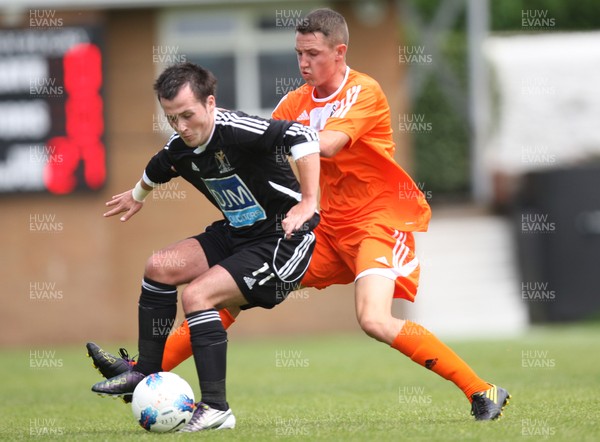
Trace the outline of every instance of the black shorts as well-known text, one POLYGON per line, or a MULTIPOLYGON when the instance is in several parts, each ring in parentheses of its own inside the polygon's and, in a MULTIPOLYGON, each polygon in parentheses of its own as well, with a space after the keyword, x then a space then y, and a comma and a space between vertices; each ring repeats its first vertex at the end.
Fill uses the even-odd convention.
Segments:
POLYGON ((240 308, 247 309, 254 307, 272 308, 284 300, 289 293, 299 288, 301 280, 309 265, 315 245, 315 234, 311 231, 296 233, 291 239, 284 239, 281 233, 253 238, 239 238, 233 237, 225 221, 221 220, 214 223, 207 228, 205 232, 193 237, 198 240, 206 255, 209 266, 220 265, 230 273, 248 303, 240 308))

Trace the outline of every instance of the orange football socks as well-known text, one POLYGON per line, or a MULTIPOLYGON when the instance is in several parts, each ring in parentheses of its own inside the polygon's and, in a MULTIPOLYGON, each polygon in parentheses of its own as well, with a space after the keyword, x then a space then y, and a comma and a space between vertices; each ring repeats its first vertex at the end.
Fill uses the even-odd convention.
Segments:
POLYGON ((464 393, 470 401, 472 394, 489 389, 489 384, 479 378, 471 368, 455 353, 430 332, 420 325, 406 320, 403 327, 390 346, 399 351, 418 364, 427 368, 444 378, 456 384, 464 393))
MULTIPOLYGON (((192 350, 190 338, 190 333, 187 321, 184 321, 179 327, 171 332, 166 342, 162 362, 162 370, 166 371, 170 371, 191 356, 192 356, 192 350)), ((225 309, 221 309, 219 312, 224 329, 228 329, 231 324, 235 323, 235 318, 225 309)))
MULTIPOLYGON (((490 388, 489 384, 477 376, 473 370, 454 352, 429 331, 420 325, 406 320, 404 326, 391 345, 391 347, 399 351, 418 364, 427 368, 444 378, 456 384, 470 400, 473 393, 484 391, 490 388)), ((167 340, 163 356, 162 369, 166 371, 170 371, 192 355, 191 342, 187 323, 185 320, 179 327, 170 334, 167 340)), ((235 318, 224 308, 219 313, 225 330, 235 322, 235 318)))

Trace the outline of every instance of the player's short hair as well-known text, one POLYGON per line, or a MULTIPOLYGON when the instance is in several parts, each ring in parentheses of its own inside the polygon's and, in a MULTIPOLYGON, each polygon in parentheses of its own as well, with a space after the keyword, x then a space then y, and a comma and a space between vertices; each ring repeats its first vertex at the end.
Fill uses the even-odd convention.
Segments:
POLYGON ((329 42, 331 46, 342 44, 348 45, 349 39, 349 34, 347 24, 344 17, 340 14, 328 8, 321 8, 312 11, 305 16, 304 20, 298 23, 295 29, 299 33, 304 34, 320 32, 324 35, 329 42))
POLYGON ((172 100, 185 85, 189 84, 194 95, 200 102, 205 103, 207 98, 211 95, 215 96, 217 83, 216 77, 208 70, 198 65, 188 62, 183 62, 167 67, 160 75, 154 83, 154 89, 157 94, 159 100, 162 99, 172 100))

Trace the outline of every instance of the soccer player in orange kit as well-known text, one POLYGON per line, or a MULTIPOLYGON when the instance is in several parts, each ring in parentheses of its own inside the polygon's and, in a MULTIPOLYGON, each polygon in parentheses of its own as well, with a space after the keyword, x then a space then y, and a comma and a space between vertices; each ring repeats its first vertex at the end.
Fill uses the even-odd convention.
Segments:
MULTIPOLYGON (((306 83, 283 98, 273 112, 273 119, 294 120, 319 131, 321 158, 321 222, 315 230, 317 242, 310 266, 302 281, 303 286, 321 288, 334 284, 354 283, 356 312, 359 325, 369 336, 394 348, 418 364, 455 383, 471 403, 471 412, 477 420, 491 420, 499 417, 510 396, 506 390, 482 380, 459 356, 421 325, 391 316, 393 298, 402 298, 412 302, 417 294, 419 268, 412 231, 426 231, 430 217, 430 207, 421 192, 400 193, 400 189, 418 189, 412 179, 395 161, 389 104, 378 83, 368 75, 349 69, 345 59, 348 43, 348 29, 343 15, 329 9, 318 9, 308 14, 296 28, 296 50, 300 72, 306 83)), ((163 370, 170 370, 192 354, 186 322, 168 338, 163 359, 163 370)), ((88 352, 101 372, 128 366, 121 358, 113 362, 112 356, 90 342, 88 352)), ((225 328, 234 322, 239 310, 220 310, 225 328)))

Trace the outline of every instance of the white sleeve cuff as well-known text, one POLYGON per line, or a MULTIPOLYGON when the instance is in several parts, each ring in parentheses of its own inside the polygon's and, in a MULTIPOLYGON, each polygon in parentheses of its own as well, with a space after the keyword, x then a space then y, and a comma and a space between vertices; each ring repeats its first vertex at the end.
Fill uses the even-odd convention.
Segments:
POLYGON ((132 191, 132 198, 136 201, 142 203, 143 203, 145 199, 150 192, 149 190, 143 188, 140 181, 138 181, 132 191))
POLYGON ((146 173, 146 171, 144 171, 142 178, 143 182, 149 186, 153 188, 157 187, 158 185, 158 184, 151 181, 148 177, 146 173))
POLYGON ((316 153, 320 153, 319 141, 309 141, 299 144, 295 145, 291 147, 291 154, 295 162, 296 161, 301 158, 310 154, 316 153))

